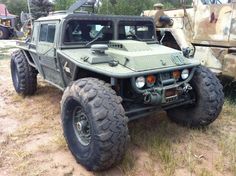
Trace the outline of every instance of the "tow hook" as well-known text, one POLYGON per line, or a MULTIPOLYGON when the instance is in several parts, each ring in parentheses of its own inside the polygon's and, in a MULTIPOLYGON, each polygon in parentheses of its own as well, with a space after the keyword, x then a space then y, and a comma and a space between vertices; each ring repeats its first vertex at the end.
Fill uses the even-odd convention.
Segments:
POLYGON ((146 104, 153 105, 157 105, 161 104, 162 100, 161 96, 157 93, 153 93, 150 92, 146 93, 144 95, 144 103, 146 104))
POLYGON ((191 90, 193 89, 192 86, 189 85, 191 84, 185 83, 184 88, 183 86, 183 91, 187 93, 191 90))

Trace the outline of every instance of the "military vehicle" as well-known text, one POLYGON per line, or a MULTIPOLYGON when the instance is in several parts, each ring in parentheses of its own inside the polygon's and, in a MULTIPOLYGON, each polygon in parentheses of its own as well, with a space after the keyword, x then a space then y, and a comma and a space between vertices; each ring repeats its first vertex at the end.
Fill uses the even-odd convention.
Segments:
POLYGON ((14 28, 15 24, 16 16, 9 13, 5 5, 4 4, 0 4, 0 39, 7 39, 13 36, 14 36, 14 28))
POLYGON ((183 51, 187 56, 190 52, 190 56, 194 54, 197 59, 198 58, 202 65, 204 65, 209 68, 219 76, 223 81, 227 80, 226 84, 236 80, 236 52, 235 45, 236 47, 235 29, 236 25, 235 21, 236 13, 236 4, 234 0, 193 0, 191 4, 186 4, 186 1, 183 2, 183 8, 181 9, 163 10, 163 6, 160 4, 156 4, 154 10, 149 10, 144 12, 144 16, 152 16, 155 20, 157 28, 157 33, 159 38, 163 38, 163 44, 183 51), (168 23, 163 23, 162 18, 169 19, 168 23))
POLYGON ((16 20, 17 16, 9 13, 5 5, 4 4, 0 4, 0 40, 3 39, 7 39, 15 37, 21 37, 23 36, 22 32, 18 31, 16 28, 16 20))
POLYGON ((19 50, 12 54, 11 63, 11 69, 13 84, 16 92, 24 96, 33 95, 37 89, 37 74, 39 73, 46 81, 64 91, 61 103, 61 117, 64 134, 69 148, 75 159, 89 170, 95 171, 108 169, 121 161, 125 153, 129 138, 127 122, 142 117, 146 117, 156 111, 165 110, 170 118, 174 122, 191 127, 199 128, 211 124, 218 116, 221 111, 224 100, 224 96, 220 82, 210 70, 203 66, 195 59, 185 57, 181 51, 158 44, 153 19, 149 17, 131 16, 118 16, 100 15, 78 11, 78 7, 93 6, 94 2, 84 0, 76 2, 67 12, 56 12, 34 21, 32 35, 30 41, 18 43, 19 50))

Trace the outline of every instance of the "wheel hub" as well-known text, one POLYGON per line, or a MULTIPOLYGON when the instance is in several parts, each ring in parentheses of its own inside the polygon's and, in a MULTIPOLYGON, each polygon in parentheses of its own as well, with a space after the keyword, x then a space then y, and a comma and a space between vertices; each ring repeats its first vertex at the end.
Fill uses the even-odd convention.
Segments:
POLYGON ((73 117, 73 125, 75 133, 79 141, 82 145, 89 145, 91 138, 90 130, 90 126, 87 115, 84 112, 80 107, 79 107, 75 109, 73 117))
POLYGON ((86 128, 87 122, 83 120, 83 121, 78 122, 77 125, 77 130, 80 132, 85 132, 86 128))

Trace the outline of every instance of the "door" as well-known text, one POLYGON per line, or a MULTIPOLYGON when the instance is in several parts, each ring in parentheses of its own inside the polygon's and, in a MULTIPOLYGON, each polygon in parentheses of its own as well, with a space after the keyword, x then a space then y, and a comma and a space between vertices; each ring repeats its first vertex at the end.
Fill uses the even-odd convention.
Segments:
POLYGON ((217 45, 226 45, 229 43, 229 39, 231 26, 232 13, 233 14, 232 4, 230 0, 197 0, 194 2, 195 10, 195 15, 194 32, 193 43, 217 45))
POLYGON ((59 66, 56 56, 56 38, 58 31, 58 27, 59 23, 60 22, 56 21, 55 22, 51 22, 41 23, 40 26, 40 30, 39 37, 37 45, 37 53, 39 57, 39 61, 41 66, 44 78, 45 79, 54 84, 60 87, 63 87, 63 83, 61 77, 59 66))

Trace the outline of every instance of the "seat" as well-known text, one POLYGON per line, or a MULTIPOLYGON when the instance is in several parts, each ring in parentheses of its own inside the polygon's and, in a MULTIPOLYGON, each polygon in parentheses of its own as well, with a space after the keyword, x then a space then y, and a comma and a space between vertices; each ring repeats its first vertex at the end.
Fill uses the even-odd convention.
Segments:
POLYGON ((125 27, 124 26, 120 26, 119 29, 119 38, 118 36, 119 40, 126 40, 127 39, 125 31, 125 27))
POLYGON ((102 40, 104 41, 108 41, 113 40, 113 28, 109 27, 108 29, 107 27, 103 33, 103 37, 102 40))

